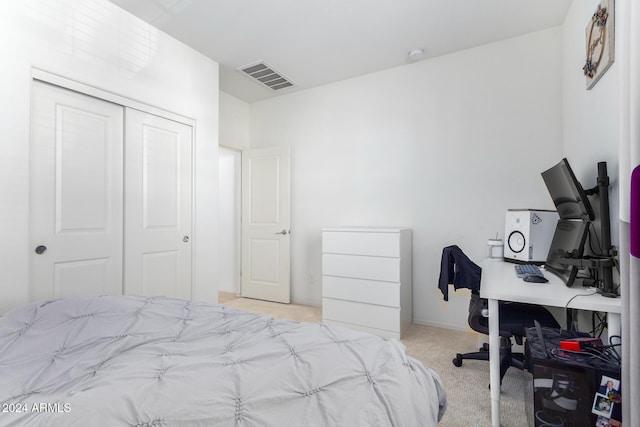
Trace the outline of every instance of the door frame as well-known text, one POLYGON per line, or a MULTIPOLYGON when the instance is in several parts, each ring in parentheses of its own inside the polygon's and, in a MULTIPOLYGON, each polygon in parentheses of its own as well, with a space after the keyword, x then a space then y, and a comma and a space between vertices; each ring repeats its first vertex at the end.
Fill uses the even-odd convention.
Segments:
MULTIPOLYGON (((242 288, 242 264, 241 260, 242 254, 242 160, 244 149, 221 145, 220 144, 219 148, 227 151, 236 153, 238 157, 237 167, 235 171, 234 188, 236 203, 235 209, 236 219, 235 217, 236 225, 234 233, 234 243, 233 243, 236 261, 234 276, 235 285, 233 291, 236 296, 240 296, 242 288)), ((224 226, 221 215, 219 215, 219 227, 224 226)), ((219 188, 223 183, 219 180, 219 188)), ((218 193, 220 197, 220 189, 218 193)), ((221 249, 218 253, 222 253, 221 249)), ((220 292, 220 287, 217 288, 220 292)), ((221 290, 224 292, 227 290, 221 290)))
MULTIPOLYGON (((197 225, 195 216, 196 210, 195 184, 196 164, 196 149, 197 145, 196 136, 197 121, 193 119, 147 104, 83 83, 34 67, 32 67, 31 72, 32 81, 38 81, 93 97, 129 108, 134 109, 187 125, 192 127, 192 138, 191 142, 192 146, 191 161, 192 165, 191 176, 191 187, 192 191, 191 204, 191 239, 192 251, 191 274, 191 291, 192 299, 196 292, 195 285, 196 281, 195 266, 197 242, 197 225)), ((124 270, 122 279, 124 292, 124 270)), ((31 205, 29 205, 29 217, 31 214, 31 205)), ((29 265, 29 272, 31 272, 31 265, 29 265)), ((29 280, 31 280, 30 273, 29 274, 29 280)))
POLYGON ((196 125, 196 121, 169 111, 147 104, 110 92, 76 81, 36 68, 32 68, 32 79, 37 80, 97 98, 127 107, 135 109, 191 126, 195 129, 196 125))

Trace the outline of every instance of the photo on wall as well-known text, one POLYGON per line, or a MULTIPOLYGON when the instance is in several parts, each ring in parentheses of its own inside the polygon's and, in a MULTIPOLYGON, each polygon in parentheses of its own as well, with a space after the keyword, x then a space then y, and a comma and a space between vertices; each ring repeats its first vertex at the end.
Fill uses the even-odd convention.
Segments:
POLYGON ((589 90, 593 87, 614 62, 614 0, 602 0, 586 26, 586 57, 583 70, 586 80, 586 89, 589 90))

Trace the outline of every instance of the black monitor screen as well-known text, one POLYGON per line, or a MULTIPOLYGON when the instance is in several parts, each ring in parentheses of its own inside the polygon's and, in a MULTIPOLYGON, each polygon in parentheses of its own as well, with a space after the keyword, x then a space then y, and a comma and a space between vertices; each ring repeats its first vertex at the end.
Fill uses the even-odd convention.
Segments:
POLYGON ((558 221, 554 235, 545 265, 545 269, 557 275, 564 281, 567 286, 572 286, 578 270, 578 268, 567 263, 566 258, 577 259, 582 258, 586 239, 588 226, 589 222, 581 220, 564 220, 560 219, 558 221))
POLYGON ((586 196, 582 187, 576 178, 566 158, 541 174, 555 205, 560 219, 586 219, 593 220, 595 216, 591 205, 586 196))

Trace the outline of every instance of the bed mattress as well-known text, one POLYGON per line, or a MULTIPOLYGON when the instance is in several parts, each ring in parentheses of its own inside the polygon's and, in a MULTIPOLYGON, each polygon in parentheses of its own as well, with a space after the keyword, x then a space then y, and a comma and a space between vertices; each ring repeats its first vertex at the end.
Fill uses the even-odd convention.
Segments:
POLYGON ((401 342, 334 326, 280 320, 219 305, 159 297, 102 296, 81 298, 68 298, 28 304, 13 310, 0 319, 0 426, 284 426, 435 426, 446 409, 446 394, 437 373, 407 355, 401 342))

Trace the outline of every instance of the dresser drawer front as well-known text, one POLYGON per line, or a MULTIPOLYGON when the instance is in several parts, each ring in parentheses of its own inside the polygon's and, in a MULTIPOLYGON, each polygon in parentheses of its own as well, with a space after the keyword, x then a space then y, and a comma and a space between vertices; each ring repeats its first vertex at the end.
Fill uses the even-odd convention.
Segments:
POLYGON ((346 254, 388 257, 400 257, 400 234, 393 232, 339 232, 325 231, 323 234, 323 253, 346 254))
POLYGON ((341 277, 331 276, 323 276, 323 296, 336 299, 346 300, 392 307, 400 307, 400 288, 401 284, 396 282, 384 282, 341 277))
POLYGON ((324 319, 345 323, 364 326, 379 329, 395 332, 400 332, 400 309, 398 308, 367 304, 356 302, 339 300, 330 298, 323 298, 323 303, 322 310, 324 319))
POLYGON ((390 331, 382 329, 373 328, 368 326, 359 325, 355 325, 348 323, 326 319, 322 322, 328 325, 336 325, 350 329, 377 335, 381 337, 385 337, 399 339, 401 338, 401 333, 397 331, 390 331))
POLYGON ((323 275, 346 277, 392 282, 400 282, 400 258, 387 258, 363 256, 330 254, 323 254, 323 275))

